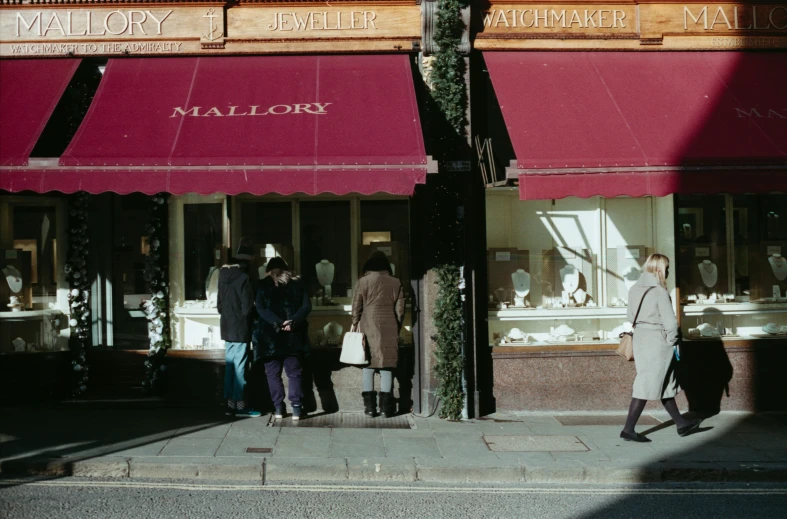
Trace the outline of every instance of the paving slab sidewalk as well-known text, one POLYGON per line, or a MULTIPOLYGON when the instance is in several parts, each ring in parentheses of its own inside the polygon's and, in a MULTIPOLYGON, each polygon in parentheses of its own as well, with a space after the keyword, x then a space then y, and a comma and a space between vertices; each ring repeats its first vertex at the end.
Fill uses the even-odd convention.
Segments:
POLYGON ((723 413, 706 419, 697 434, 682 439, 666 416, 652 414, 648 425, 637 428, 653 441, 647 444, 624 443, 618 436, 624 416, 573 416, 563 424, 551 414, 497 414, 477 420, 449 422, 435 418, 410 417, 413 429, 355 429, 269 426, 270 417, 227 419, 215 408, 127 408, 71 405, 54 405, 35 407, 0 407, 0 477, 24 475, 221 480, 265 483, 361 481, 459 483, 637 483, 675 481, 787 482, 787 421, 784 416, 723 413))

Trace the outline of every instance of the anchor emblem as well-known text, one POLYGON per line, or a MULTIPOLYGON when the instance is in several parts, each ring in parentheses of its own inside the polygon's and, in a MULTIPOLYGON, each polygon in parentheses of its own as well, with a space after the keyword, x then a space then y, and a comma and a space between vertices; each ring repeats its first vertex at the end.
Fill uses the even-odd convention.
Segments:
POLYGON ((207 35, 203 34, 203 38, 209 41, 215 41, 223 37, 223 31, 218 27, 214 26, 214 18, 218 18, 219 16, 215 14, 214 8, 213 10, 211 7, 203 17, 209 19, 209 30, 207 35))

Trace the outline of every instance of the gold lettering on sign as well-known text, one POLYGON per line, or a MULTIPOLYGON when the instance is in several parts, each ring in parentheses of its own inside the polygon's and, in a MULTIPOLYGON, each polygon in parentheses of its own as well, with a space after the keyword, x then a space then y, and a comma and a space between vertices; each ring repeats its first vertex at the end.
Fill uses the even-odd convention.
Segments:
POLYGON ((191 116, 189 117, 209 117, 238 116, 258 116, 273 115, 302 114, 323 115, 327 114, 327 107, 333 103, 302 103, 290 105, 286 104, 273 105, 261 112, 258 110, 261 105, 249 105, 248 109, 244 109, 243 113, 238 113, 239 105, 229 105, 227 110, 222 111, 219 107, 215 106, 210 108, 204 113, 200 113, 201 107, 195 106, 190 108, 174 107, 173 112, 170 118, 191 116))
POLYGON ((559 10, 553 9, 490 9, 484 16, 484 27, 489 28, 536 28, 553 29, 557 28, 578 29, 594 28, 617 29, 626 29, 626 11, 617 9, 586 9, 582 10, 574 9, 570 10, 564 9, 559 10))
POLYGON ((169 10, 159 17, 150 10, 111 10, 102 18, 94 19, 92 11, 86 10, 70 11, 53 11, 44 16, 41 11, 20 11, 16 12, 15 37, 31 34, 39 37, 54 36, 59 37, 121 35, 125 34, 134 35, 162 35, 162 26, 165 20, 172 14, 173 10, 169 10), (75 20, 80 27, 85 27, 80 31, 74 31, 75 20), (151 19, 153 24, 147 23, 151 19))
POLYGON ((771 5, 731 6, 721 5, 687 6, 683 5, 683 28, 688 31, 699 27, 706 31, 720 30, 724 31, 739 30, 787 30, 787 7, 783 5, 771 5))
POLYGON ((377 29, 375 20, 377 16, 374 11, 345 11, 325 12, 302 13, 294 12, 273 12, 273 22, 267 26, 267 30, 274 31, 319 31, 342 30, 364 30, 377 29))

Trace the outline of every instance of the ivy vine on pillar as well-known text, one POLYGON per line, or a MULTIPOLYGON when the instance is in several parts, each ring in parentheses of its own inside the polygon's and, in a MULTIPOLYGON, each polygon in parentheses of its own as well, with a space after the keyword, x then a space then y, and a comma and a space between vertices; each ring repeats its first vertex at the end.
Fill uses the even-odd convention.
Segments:
MULTIPOLYGON (((441 173, 435 191, 436 210, 431 219, 431 224, 437 239, 436 250, 437 293, 435 303, 434 323, 437 333, 432 337, 436 345, 435 355, 436 359, 435 372, 440 384, 437 390, 437 396, 441 401, 440 418, 461 419, 465 398, 462 383, 464 360, 462 349, 464 326, 460 288, 461 278, 459 266, 462 260, 459 242, 462 231, 457 212, 460 202, 457 189, 460 178, 441 173)), ((467 4, 467 0, 439 0, 434 40, 437 47, 429 76, 430 94, 435 101, 444 119, 460 138, 466 135, 468 97, 465 76, 466 67, 464 58, 459 49, 463 34, 467 28, 462 17, 462 10, 467 4)), ((442 150, 444 155, 451 150, 442 150)))
POLYGON ((142 383, 145 394, 157 394, 163 390, 166 367, 164 360, 171 343, 169 309, 168 271, 167 266, 168 257, 167 250, 167 194, 160 193, 151 197, 151 203, 148 224, 146 228, 149 251, 144 274, 150 293, 150 298, 143 304, 148 322, 149 351, 145 363, 145 377, 142 383))

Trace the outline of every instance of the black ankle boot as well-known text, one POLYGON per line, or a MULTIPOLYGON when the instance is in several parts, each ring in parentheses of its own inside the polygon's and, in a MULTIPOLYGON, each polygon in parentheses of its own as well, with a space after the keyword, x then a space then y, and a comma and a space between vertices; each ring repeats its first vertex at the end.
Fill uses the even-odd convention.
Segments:
POLYGON ((396 415, 395 400, 391 392, 380 392, 380 411, 384 416, 388 418, 392 417, 396 415))
POLYGON ((377 416, 377 392, 373 391, 366 392, 362 392, 365 410, 364 409, 364 414, 368 416, 373 417, 377 416))

